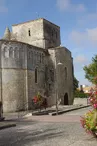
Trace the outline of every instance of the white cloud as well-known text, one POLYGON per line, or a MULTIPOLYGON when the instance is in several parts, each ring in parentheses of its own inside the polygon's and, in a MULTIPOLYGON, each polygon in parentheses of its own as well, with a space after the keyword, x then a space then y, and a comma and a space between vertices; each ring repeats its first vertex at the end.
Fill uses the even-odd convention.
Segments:
POLYGON ((57 6, 58 6, 60 10, 68 10, 68 8, 69 8, 71 4, 70 5, 70 0, 57 0, 57 6))
POLYGON ((86 33, 85 32, 81 33, 83 32, 79 32, 74 30, 70 33, 69 38, 75 42, 75 43, 79 45, 85 41, 86 39, 86 33))
POLYGON ((75 43, 78 45, 84 45, 82 46, 87 45, 97 46, 97 26, 96 28, 88 29, 87 29, 83 32, 75 31, 75 30, 70 33, 69 38, 70 39, 75 43))
POLYGON ((88 60, 87 59, 84 55, 79 55, 74 58, 74 63, 83 64, 87 63, 88 60))
POLYGON ((86 10, 85 6, 82 4, 75 4, 71 3, 71 0, 57 0, 57 7, 62 11, 69 11, 74 12, 72 11, 77 12, 82 12, 86 10))
POLYGON ((82 15, 78 21, 78 25, 86 25, 84 24, 88 25, 91 24, 89 25, 93 24, 94 26, 96 24, 97 26, 97 12, 93 13, 85 13, 83 16, 82 15), (92 22, 93 23, 91 23, 91 22, 92 22))
POLYGON ((6 5, 5 6, 5 1, 4 0, 0 0, 0 13, 8 12, 8 9, 6 5))
POLYGON ((89 29, 85 30, 87 31, 87 35, 89 39, 89 41, 90 41, 95 44, 97 44, 97 27, 92 29, 89 29))

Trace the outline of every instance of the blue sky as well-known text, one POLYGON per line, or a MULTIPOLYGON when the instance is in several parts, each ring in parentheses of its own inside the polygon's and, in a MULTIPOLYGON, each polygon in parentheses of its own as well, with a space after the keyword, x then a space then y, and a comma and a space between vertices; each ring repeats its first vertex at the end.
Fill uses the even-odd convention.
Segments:
POLYGON ((42 17, 49 20, 56 24, 60 26, 61 30, 61 44, 67 47, 72 53, 72 55, 74 59, 74 66, 75 74, 76 78, 80 81, 80 84, 91 84, 85 79, 84 75, 83 66, 88 64, 91 63, 91 59, 96 53, 97 55, 96 47, 97 49, 97 0, 15 0, 0 0, 0 39, 3 35, 4 31, 7 25, 11 30, 11 25, 30 20, 36 19, 42 17))

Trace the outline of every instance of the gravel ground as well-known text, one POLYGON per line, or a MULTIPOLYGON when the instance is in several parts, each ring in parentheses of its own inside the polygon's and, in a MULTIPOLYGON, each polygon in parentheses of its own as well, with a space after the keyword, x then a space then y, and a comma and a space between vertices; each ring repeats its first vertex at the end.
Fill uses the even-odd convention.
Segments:
POLYGON ((81 127, 79 123, 34 123, 30 122, 26 123, 21 122, 20 125, 15 128, 11 128, 10 130, 7 129, 0 132, 0 146, 70 146, 68 145, 73 146, 93 146, 93 145, 95 146, 97 142, 92 136, 87 135, 81 127))
MULTIPOLYGON (((87 111, 90 108, 85 109, 81 109, 76 111, 72 111, 72 116, 71 121, 69 118, 69 123, 65 118, 63 123, 63 121, 61 121, 61 118, 65 117, 67 115, 58 116, 59 120, 60 118, 60 123, 59 121, 57 122, 53 120, 53 122, 49 121, 51 122, 39 122, 39 121, 32 118, 31 117, 26 120, 23 121, 23 120, 17 123, 17 126, 9 129, 5 129, 0 131, 0 146, 96 146, 97 144, 97 140, 92 136, 87 134, 81 126, 80 122, 78 121, 73 122, 75 117, 74 115, 79 114, 80 115, 87 111)), ((70 111, 67 116, 70 117, 70 111)), ((50 117, 53 118, 55 117, 50 117)))

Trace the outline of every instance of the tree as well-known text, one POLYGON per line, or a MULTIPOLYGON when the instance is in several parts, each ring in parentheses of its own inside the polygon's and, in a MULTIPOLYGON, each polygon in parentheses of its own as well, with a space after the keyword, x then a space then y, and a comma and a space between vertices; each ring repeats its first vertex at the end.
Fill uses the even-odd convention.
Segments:
POLYGON ((96 84, 97 84, 97 80, 94 79, 97 79, 97 55, 94 56, 96 57, 92 57, 92 63, 87 66, 83 66, 85 67, 83 68, 85 72, 85 78, 89 80, 91 83, 96 84))
POLYGON ((74 78, 74 82, 73 80, 74 87, 74 91, 78 88, 79 82, 76 78, 75 76, 74 78))

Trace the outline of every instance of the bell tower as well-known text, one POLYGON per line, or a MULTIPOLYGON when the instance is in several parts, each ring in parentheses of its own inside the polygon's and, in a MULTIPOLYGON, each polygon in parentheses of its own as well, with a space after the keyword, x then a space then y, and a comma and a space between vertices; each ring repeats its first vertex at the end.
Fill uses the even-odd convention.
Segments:
POLYGON ((13 34, 16 34, 17 38, 15 38, 19 41, 30 44, 31 45, 39 47, 46 49, 54 47, 60 46, 60 27, 54 24, 43 18, 41 18, 36 20, 35 20, 22 23, 13 25, 12 28, 13 34))

